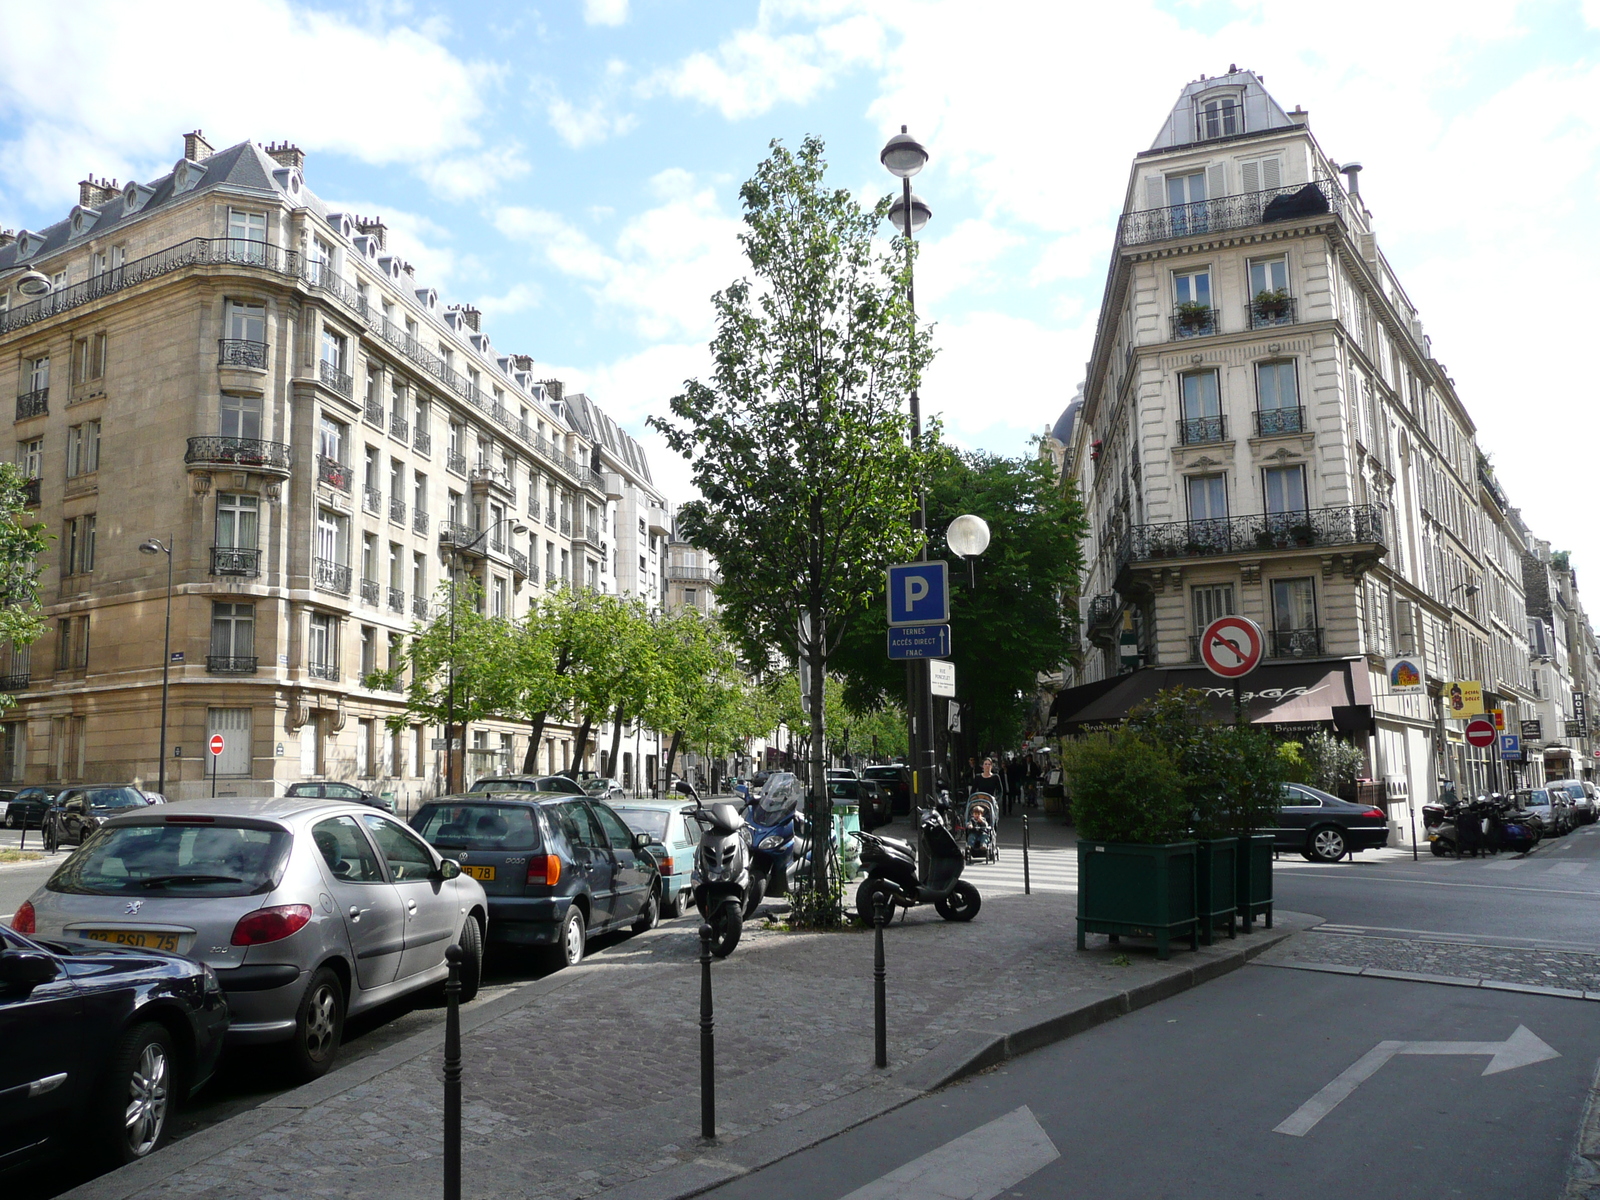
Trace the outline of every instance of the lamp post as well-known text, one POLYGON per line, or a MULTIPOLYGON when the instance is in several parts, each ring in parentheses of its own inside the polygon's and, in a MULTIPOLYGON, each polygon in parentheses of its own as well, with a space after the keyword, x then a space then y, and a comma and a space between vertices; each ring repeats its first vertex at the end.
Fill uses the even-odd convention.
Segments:
MULTIPOLYGON (((966 561, 969 568, 969 589, 975 588, 975 559, 984 553, 991 541, 991 535, 988 525, 982 518, 972 514, 964 514, 954 519, 946 529, 946 543, 952 553, 966 561)), ((945 738, 947 749, 951 739, 945 738)), ((951 773, 953 780, 954 774, 953 767, 951 773)))
MULTIPOLYGON (((902 194, 892 202, 888 217, 906 239, 907 271, 907 302, 911 317, 907 334, 913 350, 916 338, 912 239, 931 218, 931 208, 912 192, 910 179, 926 165, 929 156, 925 148, 903 128, 890 138, 880 153, 880 161, 889 172, 902 180, 902 194)), ((914 813, 921 797, 933 790, 922 774, 932 766, 933 734, 925 664, 915 658, 906 660, 906 683, 909 755, 912 765, 910 802, 914 813)), ((919 561, 928 560, 926 529, 926 494, 919 477, 914 525, 919 537, 919 561)), ((919 391, 914 385, 909 396, 912 448, 920 449, 922 429, 919 391)))
MULTIPOLYGON (((461 551, 475 548, 500 526, 510 523, 513 536, 519 536, 529 531, 526 525, 512 517, 504 517, 483 529, 464 546, 452 541, 449 603, 450 607, 450 656, 447 675, 448 681, 446 734, 447 792, 461 791, 461 781, 457 773, 454 744, 455 714, 455 667, 457 570, 461 551)), ((465 744, 463 731, 461 752, 464 765, 465 744)))
POLYGON ((162 668, 162 689, 159 743, 158 778, 158 794, 166 795, 165 773, 166 767, 170 674, 170 640, 173 578, 172 539, 170 535, 165 543, 153 536, 138 546, 139 552, 152 555, 165 553, 167 560, 167 575, 162 668))

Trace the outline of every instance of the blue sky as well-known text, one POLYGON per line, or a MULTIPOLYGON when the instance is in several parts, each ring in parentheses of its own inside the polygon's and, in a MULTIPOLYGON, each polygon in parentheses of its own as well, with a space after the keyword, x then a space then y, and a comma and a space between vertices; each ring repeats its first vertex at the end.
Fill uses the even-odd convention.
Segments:
MULTIPOLYGON (((1184 82, 1238 64, 1258 71, 1281 104, 1303 106, 1329 155, 1366 164, 1361 184, 1379 233, 1516 502, 1539 533, 1600 569, 1589 468, 1600 439, 1591 297, 1571 281, 1599 278, 1600 0, 1455 4, 1352 0, 1337 6, 1125 0, 1115 5, 956 0, 550 0, 542 4, 198 2, 89 3, 5 5, 0 43, 0 227, 38 227, 65 216, 84 173, 148 179, 172 167, 186 130, 201 127, 214 144, 288 139, 306 150, 309 185, 339 206, 388 219, 392 239, 448 301, 477 303, 499 349, 532 354, 546 371, 586 390, 634 431, 707 363, 711 293, 740 274, 737 189, 774 138, 824 137, 836 181, 870 199, 891 188, 876 158, 885 136, 905 122, 934 156, 915 186, 933 208, 917 291, 942 351, 922 395, 959 443, 1015 454, 1055 419, 1081 378, 1132 154, 1148 145, 1184 82)), ((656 476, 681 498, 683 470, 650 438, 656 476)))

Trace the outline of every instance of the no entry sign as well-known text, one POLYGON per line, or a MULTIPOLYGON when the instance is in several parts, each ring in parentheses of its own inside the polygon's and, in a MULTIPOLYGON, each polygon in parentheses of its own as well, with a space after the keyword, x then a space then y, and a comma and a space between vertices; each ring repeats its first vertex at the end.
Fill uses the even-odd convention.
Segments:
POLYGON ((1240 616, 1224 616, 1213 621, 1205 628, 1200 641, 1200 653, 1203 663, 1215 674, 1226 679, 1237 679, 1253 671, 1261 661, 1264 645, 1264 636, 1260 627, 1251 619, 1240 616))
POLYGON ((1483 748, 1493 745, 1497 739, 1497 733, 1493 719, 1485 714, 1469 718, 1465 728, 1465 738, 1471 746, 1483 748))
POLYGON ((225 743, 223 735, 219 734, 214 734, 209 741, 209 751, 214 756, 220 756, 223 752, 225 743))

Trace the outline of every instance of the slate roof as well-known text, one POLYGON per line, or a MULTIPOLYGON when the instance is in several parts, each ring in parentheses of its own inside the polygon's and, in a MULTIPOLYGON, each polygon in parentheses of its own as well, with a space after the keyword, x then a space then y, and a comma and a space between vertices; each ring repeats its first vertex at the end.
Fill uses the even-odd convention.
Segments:
POLYGON ((648 483, 653 483, 643 447, 584 393, 570 393, 564 399, 563 403, 567 417, 575 431, 595 445, 603 445, 614 457, 627 465, 631 471, 648 483))
POLYGON ((1226 75, 1195 80, 1186 85, 1150 148, 1156 150, 1190 145, 1202 140, 1196 116, 1196 99, 1214 92, 1234 91, 1242 101, 1243 111, 1242 134, 1253 134, 1272 129, 1294 127, 1298 125, 1266 91, 1260 80, 1253 71, 1231 68, 1226 75))

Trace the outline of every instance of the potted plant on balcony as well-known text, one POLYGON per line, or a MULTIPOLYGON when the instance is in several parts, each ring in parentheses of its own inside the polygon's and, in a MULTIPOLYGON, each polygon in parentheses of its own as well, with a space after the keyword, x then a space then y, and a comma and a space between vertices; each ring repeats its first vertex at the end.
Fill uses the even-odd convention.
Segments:
POLYGON ((1307 521, 1300 521, 1290 526, 1289 535, 1296 546, 1303 547, 1314 545, 1316 540, 1316 528, 1307 521))
POLYGON ((1263 528, 1257 531, 1255 535, 1255 541, 1258 548, 1265 550, 1269 550, 1275 547, 1275 538, 1273 533, 1268 529, 1263 528))
POLYGON ((1263 317, 1276 318, 1286 315, 1290 304, 1290 298, 1286 287, 1277 289, 1264 289, 1255 294, 1254 303, 1258 314, 1263 317))
POLYGON ((1129 728, 1089 736, 1063 750, 1063 771, 1078 832, 1079 887, 1076 946, 1082 951, 1088 932, 1107 934, 1114 943, 1124 936, 1154 936, 1159 958, 1169 958, 1172 937, 1187 935, 1192 949, 1198 946, 1198 923, 1195 907, 1195 843, 1183 837, 1188 812, 1182 778, 1168 750, 1129 728))
POLYGON ((1187 301, 1177 304, 1178 323, 1181 329, 1192 330, 1201 329, 1209 325, 1213 318, 1213 310, 1209 305, 1191 301, 1187 301))

